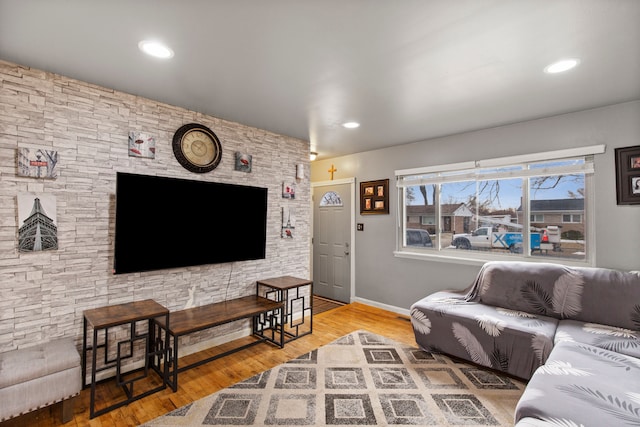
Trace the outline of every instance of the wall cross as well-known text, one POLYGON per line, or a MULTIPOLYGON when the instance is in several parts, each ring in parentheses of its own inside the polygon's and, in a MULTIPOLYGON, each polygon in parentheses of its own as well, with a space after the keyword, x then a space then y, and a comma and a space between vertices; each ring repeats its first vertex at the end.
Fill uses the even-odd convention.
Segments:
POLYGON ((334 178, 334 172, 338 171, 337 170, 332 163, 330 170, 329 168, 328 172, 330 173, 330 180, 333 180, 334 178))

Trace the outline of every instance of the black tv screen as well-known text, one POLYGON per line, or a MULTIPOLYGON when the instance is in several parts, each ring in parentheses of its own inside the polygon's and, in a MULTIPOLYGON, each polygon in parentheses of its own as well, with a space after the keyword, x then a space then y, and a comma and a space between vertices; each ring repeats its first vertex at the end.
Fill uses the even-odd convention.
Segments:
POLYGON ((118 172, 117 176, 116 195, 114 273, 119 274, 208 264, 261 259, 265 258, 267 219, 267 188, 124 173, 118 172))

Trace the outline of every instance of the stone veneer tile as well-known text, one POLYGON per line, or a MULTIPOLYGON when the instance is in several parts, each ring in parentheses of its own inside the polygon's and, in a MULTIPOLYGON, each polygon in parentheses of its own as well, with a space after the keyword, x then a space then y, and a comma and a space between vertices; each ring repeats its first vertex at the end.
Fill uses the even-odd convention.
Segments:
MULTIPOLYGON (((309 142, 269 132, 43 71, 0 61, 0 174, 3 184, 0 188, 0 277, 1 310, 0 351, 26 346, 38 340, 65 335, 81 339, 83 310, 115 303, 151 298, 173 310, 183 308, 189 296, 189 288, 196 286, 195 300, 198 305, 253 293, 257 279, 282 275, 309 276, 310 212, 310 184, 307 180, 299 181, 295 201, 280 198, 281 183, 295 178, 295 163, 308 163, 309 142), (269 189, 268 210, 267 259, 250 262, 201 266, 136 274, 112 275, 115 201, 115 178, 118 171, 261 186, 269 189), (16 249, 17 220, 16 195, 35 190, 56 196, 59 250, 40 253, 18 253, 16 249), (209 174, 197 175, 186 171, 174 158, 171 146, 172 135, 179 126, 191 122, 200 122, 212 128, 222 142, 223 156, 219 167, 209 174), (58 150, 60 162, 59 178, 42 181, 16 176, 16 149, 25 147, 58 150), (128 133, 132 130, 149 132, 156 137, 157 153, 155 160, 128 157, 128 133), (296 240, 280 239, 280 207, 286 204, 296 208, 296 240), (250 175, 233 170, 235 150, 253 154, 254 168, 250 175), (38 307, 20 313, 16 307, 38 307)), ((220 329, 217 334, 231 334, 242 328, 244 324, 220 329)))

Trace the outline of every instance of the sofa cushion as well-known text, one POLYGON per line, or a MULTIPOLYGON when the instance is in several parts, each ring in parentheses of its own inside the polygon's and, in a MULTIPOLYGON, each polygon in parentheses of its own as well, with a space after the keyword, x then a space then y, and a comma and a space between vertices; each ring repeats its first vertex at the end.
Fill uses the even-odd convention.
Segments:
POLYGON ((80 365, 80 356, 74 343, 71 338, 65 338, 44 343, 31 347, 0 353, 0 389, 58 372, 73 368, 80 365))
POLYGON ((628 329, 594 323, 571 320, 560 320, 554 340, 554 344, 563 341, 569 341, 589 344, 594 346, 640 358, 640 331, 636 331, 628 329))
POLYGON ((640 380, 640 359, 585 344, 566 341, 557 342, 545 365, 539 368, 533 375, 516 407, 515 422, 528 417, 545 420, 555 420, 561 425, 607 426, 628 425, 640 425, 640 391, 638 387, 640 380))
MULTIPOLYGON (((569 302, 562 294, 555 297, 554 289, 557 281, 571 270, 557 264, 517 262, 489 262, 483 265, 469 294, 468 300, 500 307, 508 307, 516 310, 558 318, 566 317, 567 312, 577 312, 580 308, 570 298, 569 302)), ((580 278, 573 275, 566 278, 576 280, 563 280, 567 288, 574 283, 579 286, 581 282, 580 278)))
POLYGON ((640 272, 624 272, 601 268, 575 268, 585 279, 585 285, 583 289, 582 308, 577 314, 569 317, 572 319, 636 330, 640 330, 640 272))
POLYGON ((425 350, 446 353, 488 367, 500 370, 521 378, 527 379, 532 375, 536 368, 545 362, 553 344, 553 339, 557 324, 557 319, 473 302, 466 301, 464 293, 444 291, 433 294, 413 304, 410 311, 417 344, 425 350))
POLYGON ((640 274, 636 272, 623 272, 601 268, 571 267, 548 263, 508 262, 486 262, 469 291, 467 299, 476 302, 563 319, 571 319, 631 329, 640 329, 640 274))

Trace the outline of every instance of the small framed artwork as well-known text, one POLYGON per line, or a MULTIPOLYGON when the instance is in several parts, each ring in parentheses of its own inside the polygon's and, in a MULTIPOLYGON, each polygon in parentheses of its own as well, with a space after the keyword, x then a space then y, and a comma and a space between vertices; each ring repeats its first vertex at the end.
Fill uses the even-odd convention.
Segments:
POLYGON ((389 189, 389 179, 385 179, 383 180, 360 182, 360 211, 361 215, 374 214, 389 214, 389 197, 388 193, 389 189))
POLYGON ((283 182, 282 187, 282 197, 285 198, 291 199, 295 199, 295 183, 289 183, 283 182))
POLYGON ((34 252, 58 249, 56 197, 48 194, 19 193, 17 197, 18 211, 18 222, 20 225, 18 231, 18 248, 20 252, 34 252))
POLYGON ((618 205, 631 205, 640 204, 640 145, 629 147, 619 148, 615 149, 616 173, 616 193, 618 205))
POLYGON ((58 175, 58 152, 44 149, 38 149, 20 148, 18 151, 18 176, 37 178, 56 179, 58 175))
POLYGON ((239 152, 235 152, 235 161, 234 168, 236 171, 240 171, 250 173, 252 169, 252 155, 239 152))
POLYGON ((128 144, 130 157, 137 157, 154 159, 155 157, 156 146, 154 137, 148 133, 131 131, 129 134, 128 144))
POLYGON ((295 209, 287 206, 288 207, 282 207, 282 213, 281 236, 283 238, 290 239, 294 238, 295 232, 295 209))

